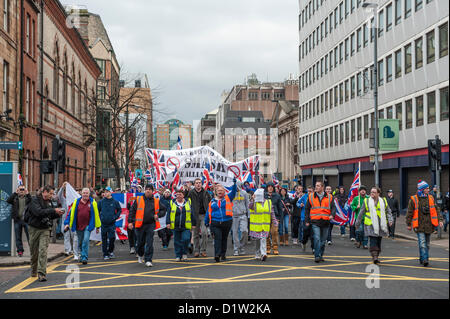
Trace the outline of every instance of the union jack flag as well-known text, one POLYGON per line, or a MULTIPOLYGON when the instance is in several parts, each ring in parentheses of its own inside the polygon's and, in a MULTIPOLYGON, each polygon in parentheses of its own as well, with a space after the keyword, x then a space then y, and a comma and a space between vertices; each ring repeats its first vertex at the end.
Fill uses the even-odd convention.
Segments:
POLYGON ((208 162, 207 161, 204 165, 202 180, 202 184, 205 189, 208 189, 213 187, 214 183, 214 176, 211 172, 211 164, 208 162))
POLYGON ((243 167, 243 171, 249 171, 253 180, 255 175, 258 170, 259 172, 259 157, 258 155, 254 155, 244 160, 243 167))
POLYGON ((164 158, 163 152, 159 150, 150 149, 146 149, 147 160, 148 160, 149 169, 152 168, 157 181, 160 181, 165 179, 167 175, 165 159, 164 158))
POLYGON ((18 186, 23 186, 23 182, 22 177, 20 173, 18 173, 17 176, 18 186))
POLYGON ((349 215, 349 220, 350 226, 353 226, 356 220, 355 216, 355 212, 352 211, 350 206, 354 198, 359 195, 358 194, 360 185, 360 171, 359 168, 356 172, 353 182, 350 188, 349 193, 348 199, 345 205, 344 209, 346 209, 349 215))
POLYGON ((272 181, 275 187, 278 187, 279 185, 279 181, 276 177, 275 174, 272 174, 272 181))
POLYGON ((144 174, 147 180, 152 180, 153 178, 152 174, 150 170, 146 170, 145 174, 144 174))
POLYGON ((238 179, 243 183, 248 182, 251 188, 255 188, 255 184, 252 177, 250 172, 246 172, 238 179))

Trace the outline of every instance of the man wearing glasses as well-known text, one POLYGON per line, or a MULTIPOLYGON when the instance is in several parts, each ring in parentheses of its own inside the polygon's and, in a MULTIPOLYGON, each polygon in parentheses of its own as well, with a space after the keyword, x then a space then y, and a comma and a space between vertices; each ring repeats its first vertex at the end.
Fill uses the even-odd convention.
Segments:
POLYGON ((31 196, 28 191, 24 186, 19 186, 15 193, 12 194, 7 200, 8 203, 12 205, 11 217, 14 221, 14 225, 17 251, 19 257, 22 257, 24 251, 22 239, 22 234, 24 230, 26 235, 28 243, 29 239, 28 227, 24 220, 24 213, 26 208, 31 201, 31 196))

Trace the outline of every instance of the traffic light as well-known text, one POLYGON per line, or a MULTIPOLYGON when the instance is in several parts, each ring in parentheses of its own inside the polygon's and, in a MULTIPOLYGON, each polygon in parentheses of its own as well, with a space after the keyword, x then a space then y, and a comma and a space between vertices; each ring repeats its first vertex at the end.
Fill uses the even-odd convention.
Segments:
POLYGON ((45 160, 44 160, 40 162, 40 168, 41 174, 53 174, 54 170, 54 166, 53 161, 45 160))
POLYGON ((57 162, 58 168, 58 173, 60 173, 61 174, 65 172, 65 163, 66 161, 65 156, 66 158, 65 150, 66 146, 64 141, 59 138, 59 136, 58 136, 53 140, 52 147, 52 160, 57 162))
POLYGON ((436 139, 430 140, 428 140, 428 152, 429 166, 430 170, 434 172, 440 164, 442 156, 441 153, 441 141, 437 136, 436 139))

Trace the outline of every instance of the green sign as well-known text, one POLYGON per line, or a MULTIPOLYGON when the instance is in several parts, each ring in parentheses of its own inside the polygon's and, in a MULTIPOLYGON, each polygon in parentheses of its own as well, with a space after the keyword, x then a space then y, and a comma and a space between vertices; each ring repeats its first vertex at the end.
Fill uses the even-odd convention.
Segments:
POLYGON ((379 119, 379 151, 398 151, 399 147, 399 119, 379 119))
POLYGON ((23 144, 21 141, 17 142, 13 141, 0 141, 0 149, 7 150, 5 149, 9 149, 22 150, 23 146, 23 144))

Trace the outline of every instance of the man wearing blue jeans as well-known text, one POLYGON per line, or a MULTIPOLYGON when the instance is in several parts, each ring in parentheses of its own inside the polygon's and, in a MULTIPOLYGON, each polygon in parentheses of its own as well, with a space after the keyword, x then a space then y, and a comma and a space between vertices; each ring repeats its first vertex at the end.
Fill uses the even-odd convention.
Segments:
POLYGON ((104 194, 104 198, 99 202, 98 207, 100 213, 100 217, 102 226, 101 230, 102 244, 102 249, 105 261, 115 257, 114 252, 114 248, 116 237, 116 227, 115 225, 116 221, 120 216, 122 210, 119 202, 115 200, 112 196, 112 191, 111 187, 106 187, 104 194))
POLYGON ((322 181, 317 181, 315 187, 315 192, 309 195, 305 210, 305 225, 308 227, 311 223, 313 231, 315 263, 324 262, 323 256, 325 248, 325 244, 327 239, 330 222, 334 217, 336 208, 335 207, 332 195, 324 192, 324 185, 322 181))
POLYGON ((90 197, 90 190, 87 188, 83 188, 81 195, 81 199, 77 199, 73 202, 69 215, 68 213, 64 223, 66 232, 70 229, 74 232, 76 231, 79 244, 79 250, 81 253, 80 260, 84 265, 87 264, 89 251, 89 247, 90 233, 95 229, 98 234, 101 223, 97 203, 94 199, 90 197))

